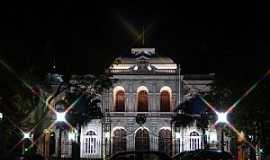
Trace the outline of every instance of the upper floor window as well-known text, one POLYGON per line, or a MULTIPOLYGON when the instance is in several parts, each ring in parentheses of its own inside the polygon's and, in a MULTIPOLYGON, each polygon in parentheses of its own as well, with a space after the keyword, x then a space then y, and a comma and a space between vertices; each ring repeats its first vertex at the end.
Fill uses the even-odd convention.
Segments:
POLYGON ((171 102, 172 92, 171 88, 167 86, 163 86, 160 90, 160 111, 163 112, 170 112, 171 110, 171 102))
POLYGON ((170 93, 167 91, 165 90, 161 92, 160 97, 160 111, 163 112, 170 112, 170 93))
POLYGON ((142 90, 138 92, 138 106, 137 104, 138 108, 138 112, 148 112, 148 94, 146 90, 142 90))
POLYGON ((125 91, 123 87, 121 86, 116 86, 113 91, 114 101, 114 106, 113 111, 118 112, 124 112, 125 110, 125 91))
POLYGON ((115 111, 118 112, 124 112, 125 110, 125 94, 123 90, 118 90, 120 91, 117 91, 115 99, 115 111))

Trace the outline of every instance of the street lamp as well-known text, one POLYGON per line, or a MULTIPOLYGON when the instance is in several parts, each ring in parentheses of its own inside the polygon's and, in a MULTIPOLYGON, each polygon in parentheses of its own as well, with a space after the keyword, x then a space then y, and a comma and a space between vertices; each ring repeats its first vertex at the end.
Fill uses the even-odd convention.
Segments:
POLYGON ((217 113, 218 121, 217 119, 216 124, 219 123, 228 124, 229 123, 227 117, 227 112, 217 112, 216 115, 217 113))
POLYGON ((32 135, 31 137, 31 132, 24 132, 23 135, 23 139, 31 139, 32 135))
POLYGON ((66 115, 66 112, 55 112, 56 114, 56 121, 54 121, 60 125, 59 128, 59 137, 58 141, 59 139, 58 144, 58 155, 61 160, 61 148, 62 134, 62 125, 61 127, 62 123, 61 125, 62 122, 66 122, 66 117, 65 119, 66 115))
POLYGON ((66 122, 66 117, 65 119, 66 113, 64 112, 56 112, 56 122, 66 122))
POLYGON ((24 132, 23 133, 22 132, 23 136, 22 142, 23 141, 22 153, 24 156, 25 152, 29 151, 28 150, 27 140, 33 141, 31 140, 33 136, 31 132, 24 132))
POLYGON ((73 130, 68 133, 68 137, 69 141, 76 141, 76 131, 73 130))
MULTIPOLYGON (((3 137, 2 139, 3 135, 2 133, 4 132, 2 130, 3 126, 1 125, 3 118, 3 113, 0 112, 0 126, 1 124, 0 131, 0 135, 1 139, 0 140, 0 144, 1 146, 4 145, 3 140, 2 142, 3 137)), ((0 150, 0 155, 4 154, 3 153, 3 151, 1 148, 0 150)), ((0 99, 1 101, 1 96, 0 99)))
POLYGON ((225 112, 216 112, 217 118, 218 118, 215 124, 220 124, 222 125, 221 130, 221 150, 224 151, 224 125, 229 124, 227 117, 227 114, 229 113, 225 112))

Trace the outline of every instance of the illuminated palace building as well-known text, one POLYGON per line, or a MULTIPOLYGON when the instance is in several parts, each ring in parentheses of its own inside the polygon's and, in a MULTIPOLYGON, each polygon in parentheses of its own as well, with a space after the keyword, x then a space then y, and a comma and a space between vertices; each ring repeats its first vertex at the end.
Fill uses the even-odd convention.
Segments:
MULTIPOLYGON (((205 106, 198 96, 204 94, 210 91, 214 76, 213 74, 199 75, 182 75, 180 65, 175 64, 172 59, 165 57, 161 57, 156 54, 154 48, 133 48, 127 57, 118 57, 119 63, 111 65, 109 69, 113 79, 117 80, 109 90, 104 91, 101 100, 101 109, 105 116, 100 119, 94 119, 86 125, 81 128, 80 141, 80 154, 81 158, 103 158, 111 156, 117 152, 128 151, 157 151, 164 152, 172 156, 183 151, 199 149, 207 147, 212 148, 220 148, 221 132, 219 128, 207 123, 205 127, 199 127, 198 121, 203 115, 205 110, 205 106)), ((72 152, 71 138, 68 138, 68 131, 61 131, 61 157, 67 157, 71 156, 72 152)), ((56 152, 51 156, 56 156, 59 144, 59 132, 56 127, 55 134, 55 138, 56 152)), ((229 138, 224 135, 224 150, 230 151, 229 138)), ((206 118, 205 122, 213 122, 206 118)))

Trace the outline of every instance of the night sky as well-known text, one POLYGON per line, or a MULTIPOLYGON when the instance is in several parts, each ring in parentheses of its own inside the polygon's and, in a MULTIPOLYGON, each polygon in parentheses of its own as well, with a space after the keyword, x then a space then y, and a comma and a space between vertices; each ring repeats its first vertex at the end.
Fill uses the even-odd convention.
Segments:
POLYGON ((134 43, 136 38, 132 33, 128 26, 140 32, 144 26, 147 31, 145 33, 145 43, 144 47, 154 47, 161 56, 170 56, 177 63, 181 64, 183 73, 214 73, 224 75, 232 75, 247 74, 255 72, 264 73, 269 66, 269 60, 266 55, 270 53, 269 32, 269 10, 263 2, 257 0, 257 3, 221 3, 211 4, 206 2, 185 4, 181 3, 175 5, 162 3, 156 5, 140 3, 136 5, 130 4, 129 7, 119 8, 106 8, 102 5, 96 5, 76 4, 69 2, 55 4, 55 8, 48 4, 39 4, 38 7, 28 8, 24 8, 19 5, 15 6, 4 7, 1 11, 0 52, 2 58, 16 70, 26 70, 30 67, 34 67, 37 71, 47 72, 53 66, 54 58, 58 71, 66 74, 81 73, 100 73, 107 66, 119 55, 128 55, 131 47, 142 47, 141 43, 134 43))

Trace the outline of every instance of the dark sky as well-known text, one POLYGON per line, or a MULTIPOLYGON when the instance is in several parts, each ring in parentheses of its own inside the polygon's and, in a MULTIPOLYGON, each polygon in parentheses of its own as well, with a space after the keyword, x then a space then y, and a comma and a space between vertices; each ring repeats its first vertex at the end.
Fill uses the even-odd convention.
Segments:
POLYGON ((26 69, 31 66, 43 71, 51 67, 54 57, 59 71, 65 73, 74 73, 101 72, 116 56, 129 54, 130 48, 138 45, 134 45, 135 37, 128 28, 130 25, 138 31, 142 31, 142 25, 146 28, 151 27, 145 34, 145 47, 155 47, 159 54, 172 57, 176 63, 181 63, 183 73, 203 73, 214 72, 218 74, 231 74, 237 75, 241 72, 247 74, 253 72, 263 73, 269 66, 269 60, 266 55, 270 53, 269 32, 269 10, 262 0, 255 3, 246 4, 248 3, 222 2, 213 4, 209 2, 184 4, 170 4, 161 3, 156 6, 153 4, 139 4, 135 5, 131 4, 127 7, 121 8, 106 8, 102 5, 97 5, 75 4, 71 2, 66 2, 53 5, 49 4, 39 4, 38 7, 23 7, 19 4, 16 6, 8 6, 1 9, 0 52, 5 61, 11 65, 15 70, 26 69))

